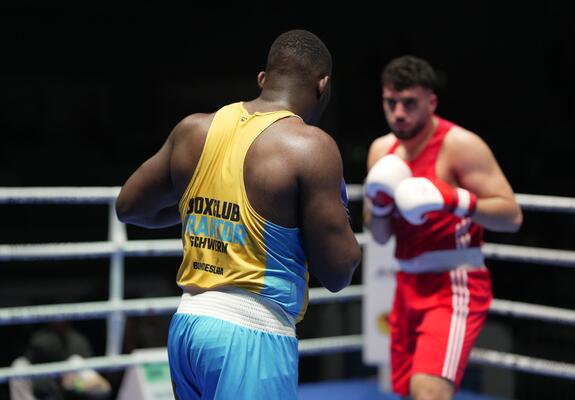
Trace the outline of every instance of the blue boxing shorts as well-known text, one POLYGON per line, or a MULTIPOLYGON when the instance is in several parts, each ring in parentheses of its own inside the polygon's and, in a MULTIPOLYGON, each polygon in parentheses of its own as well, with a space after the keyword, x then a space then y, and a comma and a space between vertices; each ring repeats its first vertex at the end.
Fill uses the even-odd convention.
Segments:
POLYGON ((298 378, 298 341, 290 326, 291 322, 282 315, 264 310, 263 314, 256 308, 254 317, 254 304, 240 304, 251 299, 244 297, 237 303, 237 298, 222 298, 230 295, 219 292, 207 292, 196 296, 184 294, 180 305, 170 324, 168 342, 168 351, 170 371, 175 393, 180 400, 207 399, 296 399, 298 378), (274 319, 269 327, 270 316, 279 317, 279 321, 274 319))

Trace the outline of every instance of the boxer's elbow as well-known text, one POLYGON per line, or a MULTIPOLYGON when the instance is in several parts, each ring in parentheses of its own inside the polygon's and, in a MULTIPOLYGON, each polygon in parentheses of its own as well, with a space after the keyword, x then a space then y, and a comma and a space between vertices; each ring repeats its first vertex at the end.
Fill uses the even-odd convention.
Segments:
POLYGON ((137 225, 142 225, 143 223, 144 216, 141 209, 140 211, 136 205, 126 199, 119 196, 116 201, 115 206, 116 215, 119 221, 126 224, 137 225))
POLYGON ((358 246, 350 246, 347 250, 349 251, 344 257, 340 258, 339 262, 331 268, 329 273, 326 273, 324 278, 321 280, 324 287, 332 293, 338 292, 351 284, 355 270, 356 270, 360 263, 362 258, 361 248, 358 246))
POLYGON ((514 233, 518 231, 521 227, 523 223, 523 214, 520 208, 518 210, 511 220, 509 228, 509 232, 514 233))
POLYGON ((338 275, 335 274, 327 279, 322 280, 322 285, 328 290, 333 293, 338 292, 350 285, 353 277, 353 273, 346 272, 346 273, 338 275))
POLYGON ((118 220, 124 223, 130 223, 134 216, 134 207, 124 198, 120 195, 116 200, 115 205, 115 209, 118 220))
POLYGON ((513 233, 517 232, 521 227, 523 223, 523 214, 521 209, 519 205, 515 204, 514 206, 508 214, 508 216, 505 220, 504 226, 499 230, 504 232, 513 233))

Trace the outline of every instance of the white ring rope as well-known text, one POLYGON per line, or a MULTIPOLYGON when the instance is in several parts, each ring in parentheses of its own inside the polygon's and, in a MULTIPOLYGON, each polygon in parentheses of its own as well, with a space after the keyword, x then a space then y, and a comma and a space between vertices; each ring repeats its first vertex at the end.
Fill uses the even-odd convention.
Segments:
POLYGON ((124 255, 129 256, 182 256, 182 247, 181 240, 175 239, 156 239, 154 240, 131 240, 120 244, 109 241, 94 242, 64 243, 25 244, 11 245, 0 245, 0 261, 10 261, 14 260, 23 261, 42 260, 46 259, 57 260, 95 258, 108 258, 118 251, 123 251, 124 255))
MULTIPOLYGON (((168 297, 140 299, 131 299, 119 301, 105 301, 48 305, 28 306, 22 307, 0 308, 0 325, 13 325, 27 323, 35 323, 59 320, 98 319, 107 317, 112 312, 122 312, 129 316, 152 315, 157 315, 175 312, 180 300, 179 296, 168 297)), ((309 288, 309 304, 318 304, 362 300, 363 290, 362 285, 351 285, 337 293, 332 293, 323 288, 309 288)))
MULTIPOLYGON (((153 240, 132 240, 120 243, 109 241, 69 243, 16 244, 10 245, 0 245, 0 261, 21 261, 86 259, 93 258, 108 258, 121 250, 125 256, 168 257, 181 257, 182 253, 182 247, 181 240, 177 239, 155 239, 153 240)), ((366 233, 356 233, 356 238, 360 244, 366 243, 366 233)))
MULTIPOLYGON (((60 362, 39 364, 23 367, 0 368, 0 383, 16 378, 50 376, 88 368, 103 371, 121 369, 136 365, 152 363, 167 363, 167 352, 165 348, 152 352, 148 351, 144 354, 129 354, 87 358, 80 363, 74 362, 60 362)), ((575 364, 559 362, 484 349, 474 348, 470 356, 470 362, 475 364, 502 367, 518 371, 534 373, 541 375, 571 379, 575 379, 575 364)), ((307 356, 357 351, 362 350, 362 335, 349 335, 327 338, 304 339, 299 341, 299 347, 300 355, 307 356)))
MULTIPOLYGON (((168 361, 167 350, 164 348, 154 351, 147 351, 141 354, 132 354, 98 357, 94 357, 83 359, 82 363, 72 362, 59 362, 39 364, 22 367, 0 368, 0 383, 12 378, 34 377, 55 375, 87 368, 99 370, 110 370, 121 369, 136 365, 150 363, 164 363, 168 361)), ((361 349, 362 345, 362 335, 349 335, 345 336, 326 338, 303 339, 299 341, 299 355, 308 356, 356 351, 361 349)))
MULTIPOLYGON (((137 257, 181 257, 182 253, 182 241, 178 239, 156 239, 152 240, 132 240, 120 243, 110 241, 94 242, 49 243, 31 244, 8 244, 0 245, 0 261, 23 261, 46 260, 68 260, 92 258, 108 258, 120 251, 126 256, 137 257)), ((365 233, 356 233, 356 238, 360 244, 366 243, 365 233)))
POLYGON ((164 314, 175 311, 180 301, 180 297, 172 297, 122 300, 121 302, 113 301, 105 301, 63 304, 4 308, 0 310, 0 326, 28 323, 36 323, 63 320, 72 320, 105 318, 110 314, 114 312, 122 312, 129 316, 152 315, 164 314))
POLYGON ((525 194, 516 194, 516 200, 524 210, 552 212, 569 213, 575 213, 575 198, 571 198, 558 196, 549 196, 525 194))
POLYGON ((363 344, 362 335, 348 335, 344 336, 329 337, 305 339, 299 340, 298 348, 301 355, 308 356, 339 353, 342 352, 349 352, 361 350, 363 344))
MULTIPOLYGON (((154 240, 132 240, 121 243, 115 243, 111 241, 68 243, 19 244, 9 245, 0 245, 0 261, 66 260, 73 259, 107 258, 121 250, 125 256, 170 257, 179 257, 182 253, 181 241, 177 239, 156 239, 154 240)), ((537 264, 546 264, 563 267, 575 267, 575 251, 486 243, 483 247, 483 251, 486 257, 497 260, 514 261, 537 264)), ((362 246, 366 241, 366 233, 356 233, 357 240, 362 246)))
POLYGON ((505 367, 513 370, 532 373, 560 378, 575 379, 575 364, 554 361, 513 354, 500 352, 492 350, 474 348, 471 353, 469 360, 476 364, 500 367, 505 367))
MULTIPOLYGON (((5 308, 0 309, 0 326, 63 320, 95 319, 104 318, 112 312, 122 312, 129 316, 154 315, 159 315, 175 311, 180 300, 178 296, 170 297, 139 299, 131 299, 119 301, 105 301, 48 305, 29 306, 5 308)), ((575 311, 567 309, 499 299, 494 299, 490 308, 490 313, 503 316, 537 320, 568 325, 575 325, 575 311)), ((361 301, 363 294, 363 285, 352 285, 337 293, 332 293, 322 288, 310 288, 309 304, 317 304, 353 301, 361 301)))
POLYGON ((31 204, 46 203, 69 204, 106 204, 115 201, 120 189, 119 187, 20 187, 0 187, 0 204, 31 204))
POLYGON ((87 358, 72 362, 66 361, 31 365, 27 366, 7 368, 0 368, 0 383, 8 379, 28 377, 35 377, 57 375, 83 369, 110 370, 122 369, 134 365, 153 363, 162 363, 167 362, 167 349, 160 349, 156 352, 146 352, 146 354, 131 354, 96 357, 87 358))
MULTIPOLYGON (((115 201, 121 187, 0 187, 0 204, 28 204, 47 203, 70 204, 103 204, 115 201)), ((548 196, 525 194, 516 194, 516 198, 519 204, 526 210, 530 210, 552 212, 575 213, 575 198, 571 198, 559 196, 548 196)), ((347 188, 350 201, 362 199, 364 194, 363 185, 355 184, 348 184, 347 188)))
POLYGON ((575 251, 550 249, 524 246, 519 246, 487 243, 483 245, 483 252, 486 257, 492 259, 510 261, 516 261, 534 264, 545 264, 563 267, 575 267, 575 251))
POLYGON ((573 310, 547 306, 507 300, 494 299, 490 307, 489 312, 494 314, 511 317, 516 317, 544 321, 552 323, 559 323, 567 325, 575 325, 575 311, 573 310))
MULTIPOLYGON (((129 256, 181 256, 181 242, 177 239, 151 240, 126 240, 113 237, 110 241, 95 242, 0 245, 0 261, 9 261, 100 258, 109 258, 129 256)), ((163 314, 175 311, 180 297, 142 299, 113 299, 109 301, 24 307, 0 308, 0 325, 41 322, 50 320, 104 318, 114 315, 148 315, 163 314)), ((0 204, 107 204, 112 208, 120 187, 70 187, 32 188, 0 188, 0 204)), ((69 362, 41 364, 24 367, 0 368, 0 383, 12 378, 52 375, 88 368, 101 370, 125 368, 132 365, 167 361, 166 349, 159 349, 156 354, 116 354, 86 359, 82 365, 69 362)), ((482 349, 474 349, 470 358, 471 362, 552 376, 575 379, 575 365, 571 364, 482 349)), ((487 258, 571 267, 575 265, 575 252, 571 251, 496 244, 484 244, 484 252, 487 258)), ((575 325, 575 311, 552 307, 495 299, 489 312, 499 315, 534 319, 571 325, 575 325)), ((343 336, 300 340, 300 355, 312 355, 362 350, 362 335, 343 336)), ((517 199, 524 210, 575 213, 575 198, 518 194, 517 199)), ((362 285, 349 286, 340 293, 331 293, 322 288, 310 288, 310 304, 361 300, 363 293, 362 285)), ((363 200, 363 185, 348 185, 349 200, 363 200)), ((364 246, 367 242, 366 233, 356 233, 359 242, 364 246)), ((112 230, 124 227, 115 220, 110 219, 112 230)))

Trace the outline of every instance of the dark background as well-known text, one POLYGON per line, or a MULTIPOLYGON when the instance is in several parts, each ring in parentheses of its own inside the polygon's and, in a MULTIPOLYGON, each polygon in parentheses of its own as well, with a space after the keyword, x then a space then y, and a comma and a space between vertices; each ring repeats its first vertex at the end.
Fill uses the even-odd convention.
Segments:
MULTIPOLYGON (((257 97, 256 74, 264 68, 268 49, 275 37, 285 30, 305 27, 321 37, 334 55, 333 99, 320 124, 338 141, 344 160, 346 181, 361 184, 366 173, 365 160, 370 142, 387 130, 380 102, 379 74, 383 65, 396 56, 408 53, 429 59, 445 83, 439 91, 439 114, 479 134, 489 144, 516 193, 575 196, 571 164, 574 152, 575 114, 575 8, 567 2, 536 1, 478 2, 448 7, 433 3, 396 2, 366 6, 358 2, 341 4, 243 3, 217 8, 206 3, 152 5, 132 3, 113 5, 103 2, 51 3, 0 0, 0 186, 120 186, 134 169, 159 148, 174 125, 189 113, 214 111, 226 103, 257 97)), ((0 265, 0 307, 107 299, 107 260, 4 263, 0 265)), ((0 211, 0 243, 15 243, 106 240, 107 209, 100 206, 1 206, 0 211)), ((575 307, 574 273, 566 268, 490 261, 495 297, 569 308, 575 307)), ((573 327, 493 317, 505 325, 514 338, 512 352, 575 363, 573 327)), ((487 233, 487 241, 571 250, 575 221, 572 216, 526 212, 524 227, 515 235, 487 233)), ((128 259, 126 267, 126 298, 177 295, 174 280, 178 259, 128 259)), ((302 358, 300 376, 302 381, 371 375, 375 370, 361 365, 359 354, 302 358)), ((326 311, 320 306, 312 308, 298 329, 301 338, 319 336, 324 324, 316 322, 331 315, 343 321, 325 335, 360 333, 360 304, 351 304, 326 311)), ((574 382, 516 373, 516 398, 558 398, 573 392, 574 382)), ((125 350, 148 346, 163 346, 167 317, 142 317, 129 320, 125 350)), ((0 346, 0 366, 7 366, 22 350, 35 325, 0 328, 5 346, 0 346)), ((103 354, 105 333, 103 321, 78 321, 76 326, 93 340, 96 353, 103 354)), ((150 232, 129 227, 129 238, 178 237, 177 228, 150 232)), ((361 204, 353 204, 352 209, 358 231, 361 204)), ((360 270, 353 283, 362 283, 360 270)))

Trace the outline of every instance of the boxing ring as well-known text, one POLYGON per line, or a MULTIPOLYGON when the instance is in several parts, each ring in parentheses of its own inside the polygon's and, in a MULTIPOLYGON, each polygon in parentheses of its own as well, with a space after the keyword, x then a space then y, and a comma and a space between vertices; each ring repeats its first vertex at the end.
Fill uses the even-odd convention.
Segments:
MULTIPOLYGON (((119 187, 80 187, 8 188, 0 188, 0 204, 49 204, 100 205, 108 208, 108 240, 99 242, 20 244, 0 245, 0 262, 87 259, 109 259, 109 299, 105 301, 18 307, 0 308, 0 326, 26 324, 60 320, 107 319, 106 355, 84 359, 83 363, 60 362, 17 367, 0 367, 0 383, 6 383, 9 379, 55 375, 86 368, 101 370, 123 369, 137 365, 167 361, 167 351, 162 349, 144 354, 121 354, 126 317, 158 315, 173 313, 180 301, 180 296, 139 299, 124 299, 124 262, 127 257, 177 257, 181 255, 181 239, 131 240, 127 237, 126 226, 117 220, 114 207, 115 199, 119 191, 119 187)), ((575 380, 575 364, 498 351, 485 348, 474 348, 470 358, 471 363, 542 375, 575 380)), ((483 248, 486 259, 565 267, 575 267, 575 251, 486 243, 483 248)), ((489 314, 575 326, 575 310, 558 308, 494 298, 489 314)), ((363 344, 362 334, 299 340, 300 356, 304 356, 361 351, 363 344)), ((547 213, 575 213, 575 198, 518 194, 517 199, 523 210, 547 213)), ((322 288, 310 288, 309 307, 323 303, 361 301, 364 295, 364 286, 352 285, 335 295, 322 288)), ((363 197, 362 185, 348 185, 350 201, 362 202, 363 197)), ((364 232, 356 232, 357 239, 364 248, 373 245, 364 232)))

